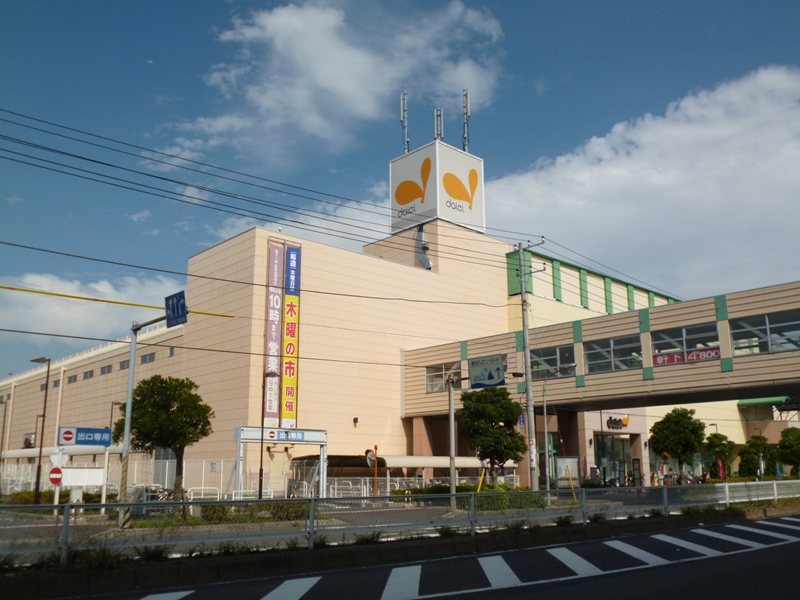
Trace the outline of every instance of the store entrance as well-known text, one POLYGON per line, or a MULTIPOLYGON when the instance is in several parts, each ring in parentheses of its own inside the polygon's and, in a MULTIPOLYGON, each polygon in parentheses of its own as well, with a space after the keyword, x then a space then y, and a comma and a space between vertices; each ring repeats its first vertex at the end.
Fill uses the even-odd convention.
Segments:
POLYGON ((595 459, 600 480, 606 486, 624 486, 632 477, 633 464, 631 454, 631 444, 630 435, 620 434, 594 434, 595 459))

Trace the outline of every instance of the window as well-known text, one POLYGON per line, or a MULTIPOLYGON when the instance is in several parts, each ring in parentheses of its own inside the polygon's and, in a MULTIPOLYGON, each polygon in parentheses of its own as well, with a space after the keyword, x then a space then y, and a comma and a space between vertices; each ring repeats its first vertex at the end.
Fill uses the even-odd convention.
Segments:
POLYGON ((129 368, 129 360, 124 360, 119 363, 119 370, 125 370, 129 368))
POLYGON ((787 351, 800 349, 800 310, 791 310, 763 315, 730 320, 730 325, 734 356, 787 351))
POLYGON ((716 323, 703 324, 669 329, 652 333, 653 361, 654 366, 719 359, 720 355, 719 342, 716 323))
POLYGON ((143 355, 140 360, 140 364, 146 364, 154 362, 155 358, 155 353, 148 353, 150 354, 143 355))
POLYGON ((447 363, 426 368, 426 392, 429 393, 446 391, 447 387, 447 381, 452 376, 460 377, 460 373, 461 363, 460 362, 447 363))
POLYGON ((575 370, 574 366, 558 371, 566 365, 574 365, 575 361, 574 349, 574 345, 564 345, 566 346, 553 347, 531 350, 531 374, 533 379, 543 379, 549 376, 556 377, 570 377, 575 375, 575 370))
POLYGON ((593 341, 584 343, 585 359, 587 374, 638 368, 642 368, 641 343, 639 335, 634 335, 593 341))
POLYGON ((107 365, 100 368, 100 375, 104 375, 108 374, 112 372, 112 367, 111 365, 107 365))
POLYGON ((48 388, 47 387, 46 383, 42 383, 44 384, 40 384, 40 391, 44 391, 48 388))
POLYGON ((60 387, 60 381, 59 379, 55 379, 53 382, 52 386, 53 388, 57 388, 60 387))
POLYGON ((75 383, 77 380, 77 375, 70 375, 72 376, 68 376, 67 383, 70 384, 75 383))
POLYGON ((170 347, 169 350, 169 357, 173 357, 175 353, 175 349, 174 347, 170 347))
POLYGON ((90 370, 83 373, 83 379, 85 380, 90 379, 93 377, 94 371, 92 370, 90 370))

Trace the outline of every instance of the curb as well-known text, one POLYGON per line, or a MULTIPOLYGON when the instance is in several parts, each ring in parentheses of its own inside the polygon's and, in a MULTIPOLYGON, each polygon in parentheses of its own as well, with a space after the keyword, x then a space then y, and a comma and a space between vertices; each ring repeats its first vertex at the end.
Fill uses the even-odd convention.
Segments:
POLYGON ((480 553, 488 553, 586 541, 738 521, 796 514, 797 507, 772 507, 747 510, 746 515, 725 513, 691 516, 681 515, 653 518, 641 518, 597 524, 549 527, 512 534, 480 534, 476 536, 463 536, 324 548, 312 551, 302 550, 275 551, 243 556, 182 558, 159 562, 127 564, 115 569, 96 571, 10 572, 0 578, 4 597, 45 598, 66 598, 92 594, 129 591, 144 591, 210 583, 300 574, 347 568, 421 562, 429 560, 480 553))

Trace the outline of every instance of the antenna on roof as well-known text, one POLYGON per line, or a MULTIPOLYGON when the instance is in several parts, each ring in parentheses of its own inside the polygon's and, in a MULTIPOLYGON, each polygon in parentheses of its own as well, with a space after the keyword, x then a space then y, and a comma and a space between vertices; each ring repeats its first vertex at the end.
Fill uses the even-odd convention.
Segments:
POLYGON ((470 117, 470 108, 469 89, 465 88, 463 91, 463 99, 464 119, 462 143, 463 152, 468 152, 469 139, 468 124, 470 117))
POLYGON ((443 141, 444 137, 443 108, 436 108, 434 112, 434 139, 441 140, 443 141))
POLYGON ((409 145, 410 141, 408 135, 408 127, 407 104, 407 92, 405 91, 400 94, 400 119, 403 129, 404 151, 406 155, 409 151, 409 145))

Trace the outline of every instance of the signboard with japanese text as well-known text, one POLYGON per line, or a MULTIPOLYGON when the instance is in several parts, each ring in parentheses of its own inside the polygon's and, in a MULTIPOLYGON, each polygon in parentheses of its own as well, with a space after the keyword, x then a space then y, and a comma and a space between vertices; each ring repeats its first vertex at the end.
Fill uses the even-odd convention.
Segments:
POLYGON ((299 343, 299 303, 301 252, 299 247, 287 246, 285 256, 282 353, 280 422, 282 428, 293 429, 297 427, 297 405, 298 397, 297 390, 299 343))
POLYGON ((267 427, 279 427, 280 409, 280 385, 282 337, 283 289, 284 259, 284 248, 282 243, 270 241, 268 247, 268 280, 266 316, 264 386, 263 410, 264 420, 262 426, 267 427))
MULTIPOLYGON (((327 432, 323 430, 265 428, 263 431, 264 441, 268 443, 311 444, 327 444, 327 432)), ((255 427, 234 427, 234 442, 261 442, 262 429, 255 427)))
POLYGON ((499 386, 505 385, 504 363, 505 355, 493 355, 489 356, 468 359, 469 367, 470 388, 475 389, 499 386))
POLYGON ((439 217, 482 232, 485 230, 484 183, 483 160, 438 140, 419 148, 390 162, 390 183, 392 216, 391 229, 394 233, 439 217))
POLYGON ((695 362, 707 360, 718 360, 721 356, 720 347, 714 347, 710 348, 696 349, 683 352, 680 351, 676 352, 653 354, 653 365, 657 366, 675 364, 681 364, 689 362, 695 362))
POLYGON ((111 445, 112 440, 111 429, 107 428, 91 428, 69 427, 59 427, 58 432, 58 445, 92 445, 107 446, 111 445))

